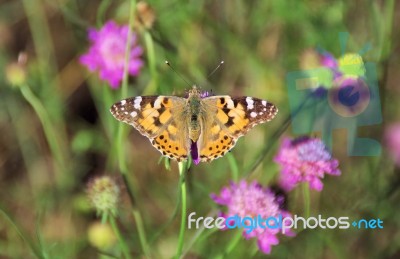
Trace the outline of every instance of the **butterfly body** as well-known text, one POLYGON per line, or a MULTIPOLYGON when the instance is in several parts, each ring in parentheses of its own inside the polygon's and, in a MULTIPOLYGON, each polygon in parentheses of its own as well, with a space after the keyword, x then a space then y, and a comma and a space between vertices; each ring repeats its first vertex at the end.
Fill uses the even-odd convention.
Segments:
POLYGON ((196 142, 200 136, 201 130, 201 122, 202 124, 201 118, 204 118, 204 115, 206 111, 201 105, 202 105, 201 100, 201 94, 195 87, 190 91, 189 92, 188 103, 187 107, 189 108, 187 119, 188 120, 187 122, 189 130, 189 138, 194 142, 196 142))
POLYGON ((269 121, 277 114, 278 110, 273 104, 261 99, 249 97, 233 98, 227 95, 215 96, 206 96, 195 86, 190 90, 187 98, 172 96, 140 96, 126 99, 116 103, 111 108, 111 112, 116 119, 129 124, 136 128, 141 134, 149 138, 151 142, 163 155, 178 161, 186 160, 190 154, 196 164, 200 161, 207 162, 220 157, 233 148, 238 138, 244 135, 255 125, 269 121))

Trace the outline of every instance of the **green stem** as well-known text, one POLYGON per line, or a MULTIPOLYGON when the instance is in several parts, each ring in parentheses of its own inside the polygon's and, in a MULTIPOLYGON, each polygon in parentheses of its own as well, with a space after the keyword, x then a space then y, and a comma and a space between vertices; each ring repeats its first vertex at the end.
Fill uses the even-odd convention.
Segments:
MULTIPOLYGON (((204 232, 205 228, 203 225, 201 228, 197 230, 195 234, 191 240, 189 240, 188 244, 183 252, 184 253, 180 256, 183 258, 185 258, 186 255, 190 250, 195 243, 196 241, 200 240, 201 237, 204 232)), ((208 233, 202 236, 207 236, 207 237, 218 231, 218 228, 212 228, 214 229, 210 229, 208 233)))
POLYGON ((42 100, 41 106, 45 112, 46 116, 47 122, 53 126, 47 126, 41 122, 45 128, 57 128, 51 138, 45 133, 52 152, 58 164, 55 175, 57 186, 71 187, 72 179, 67 177, 68 165, 64 156, 68 153, 66 149, 67 145, 63 142, 66 138, 65 125, 63 119, 63 115, 61 107, 53 104, 58 104, 63 102, 60 92, 57 74, 57 64, 54 52, 54 47, 45 10, 45 4, 40 0, 22 0, 22 5, 26 14, 27 19, 31 33, 36 56, 37 66, 39 73, 40 84, 42 87, 40 90, 42 96, 51 96, 50 100, 42 100), (44 107, 53 107, 46 111, 44 107), (57 139, 54 137, 61 136, 57 139))
MULTIPOLYGON (((142 219, 139 210, 136 209, 136 205, 134 201, 133 191, 127 180, 128 168, 125 157, 124 146, 126 135, 125 126, 120 122, 118 129, 117 143, 117 148, 118 164, 121 175, 122 174, 124 181, 132 202, 134 219, 137 227, 140 241, 143 251, 147 257, 150 257, 150 253, 148 247, 142 219)), ((129 26, 130 30, 128 32, 125 54, 124 70, 123 74, 123 78, 121 88, 121 99, 126 98, 128 91, 128 78, 129 60, 131 48, 133 25, 135 18, 136 0, 130 0, 130 11, 129 26)))
POLYGON ((21 153, 27 173, 29 184, 31 187, 31 193, 29 194, 25 191, 26 194, 33 195, 35 203, 38 192, 37 191, 37 185, 35 184, 36 174, 34 168, 31 166, 34 162, 36 158, 32 155, 38 153, 36 149, 31 140, 30 134, 27 134, 26 128, 29 123, 30 122, 26 123, 26 120, 22 117, 21 107, 18 103, 14 98, 7 98, 6 102, 6 107, 10 116, 12 129, 16 136, 17 142, 21 151, 21 153))
POLYGON ((135 221, 137 225, 139 237, 143 251, 145 255, 147 258, 151 258, 150 253, 150 251, 147 242, 146 234, 145 234, 143 222, 140 214, 138 210, 137 209, 133 209, 133 214, 135 221))
POLYGON ((121 234, 118 227, 114 216, 112 215, 109 216, 109 221, 113 230, 117 237, 123 254, 126 259, 128 259, 132 258, 130 254, 129 249, 127 245, 125 240, 121 234))
MULTIPOLYGON (((38 68, 40 72, 40 78, 42 86, 47 86, 44 90, 51 91, 47 93, 58 94, 55 90, 55 85, 50 79, 56 76, 57 67, 55 59, 54 48, 51 37, 50 29, 47 21, 46 20, 46 15, 44 9, 44 5, 41 0, 23 0, 22 2, 27 18, 28 23, 30 28, 33 41, 38 64, 38 68)), ((53 98, 58 98, 58 96, 54 96, 53 98)))
POLYGON ((373 20, 374 29, 376 37, 378 42, 377 45, 378 45, 376 53, 377 53, 377 60, 382 61, 387 59, 391 52, 392 47, 393 19, 395 7, 395 2, 396 1, 392 0, 385 1, 383 11, 381 5, 374 1, 372 1, 371 5, 371 16, 373 20))
POLYGON ((78 27, 82 28, 86 28, 90 26, 89 22, 84 18, 87 18, 79 15, 79 5, 76 3, 72 1, 63 1, 45 0, 44 2, 49 6, 55 9, 60 11, 64 17, 66 21, 77 26, 78 27))
MULTIPOLYGON (((25 11, 32 38, 35 52, 35 59, 37 63, 36 67, 38 68, 39 76, 40 96, 51 96, 51 98, 41 100, 43 104, 48 110, 48 114, 57 127, 58 136, 62 136, 59 140, 61 144, 66 138, 66 128, 63 118, 64 115, 60 105, 56 105, 64 102, 63 97, 61 94, 58 73, 58 69, 52 36, 47 16, 46 6, 43 0, 22 0, 22 5, 25 11)), ((67 147, 66 142, 59 146, 62 149, 67 147)), ((66 149, 64 153, 67 154, 66 149)))
POLYGON ((111 0, 102 0, 98 9, 96 18, 96 22, 98 27, 102 27, 101 26, 104 20, 105 14, 107 10, 110 6, 112 2, 111 0))
POLYGON ((184 235, 186 227, 186 213, 187 215, 186 206, 186 188, 185 177, 186 169, 187 167, 186 162, 180 162, 178 163, 180 179, 181 191, 181 200, 182 204, 181 217, 181 222, 179 235, 177 251, 176 258, 180 258, 182 254, 184 239, 184 235))
POLYGON ((123 76, 121 91, 121 94, 122 98, 126 97, 126 96, 128 92, 128 78, 129 64, 131 48, 132 38, 133 31, 135 18, 136 4, 136 0, 131 0, 130 2, 130 6, 129 29, 127 37, 127 42, 125 52, 125 58, 123 76))
POLYGON ((242 237, 242 232, 239 230, 231 240, 228 245, 224 253, 225 255, 229 255, 237 245, 241 239, 242 237))
POLYGON ((385 58, 387 58, 389 54, 390 55, 392 47, 393 35, 393 25, 394 21, 393 16, 394 18, 395 5, 395 1, 393 0, 387 0, 386 3, 384 11, 384 16, 386 17, 384 26, 384 30, 385 34, 383 36, 385 44, 383 47, 383 54, 385 58))
MULTIPOLYGON (((203 224, 199 229, 197 229, 194 235, 191 240, 189 240, 181 257, 185 258, 186 255, 197 241, 203 240, 207 238, 213 234, 218 232, 219 230, 218 228, 206 229, 203 224)), ((215 217, 217 214, 217 212, 216 211, 208 214, 207 216, 215 217)))
MULTIPOLYGON (((150 245, 154 243, 159 237, 171 224, 174 220, 178 214, 179 210, 180 200, 179 198, 172 214, 166 223, 165 223, 160 227, 158 232, 156 232, 150 240, 150 245)), ((179 194, 180 196, 180 193, 179 194)))
POLYGON ((291 115, 289 114, 285 120, 281 127, 276 130, 270 139, 272 139, 271 140, 267 146, 262 150, 260 155, 249 170, 244 174, 246 178, 248 178, 253 174, 264 159, 272 150, 274 146, 275 142, 277 142, 282 134, 283 134, 290 125, 291 119, 291 115))
POLYGON ((232 153, 228 153, 227 156, 230 167, 232 174, 232 178, 234 182, 238 182, 239 172, 238 165, 236 160, 232 153))
POLYGON ((305 218, 308 218, 310 215, 310 192, 309 185, 308 183, 304 183, 302 186, 303 191, 304 207, 305 214, 305 218))
POLYGON ((4 207, 0 206, 0 212, 5 218, 5 219, 9 221, 11 225, 22 239, 28 246, 32 252, 32 253, 36 255, 36 257, 41 259, 45 259, 45 257, 42 252, 38 249, 30 239, 20 228, 16 223, 3 208, 4 207))
POLYGON ((38 98, 34 94, 27 85, 21 85, 20 89, 23 96, 29 103, 33 108, 39 119, 42 125, 45 135, 50 147, 52 153, 56 160, 56 178, 59 184, 61 183, 61 179, 67 163, 64 159, 63 153, 61 149, 60 150, 61 146, 58 142, 56 131, 53 127, 54 124, 52 123, 46 110, 38 98))
POLYGON ((92 96, 95 100, 95 104, 96 108, 99 112, 99 118, 105 130, 107 137, 110 142, 110 151, 108 154, 106 164, 106 168, 109 169, 114 167, 117 160, 118 148, 119 143, 115 140, 115 136, 118 129, 120 125, 115 123, 114 117, 110 116, 109 107, 112 103, 114 103, 116 98, 114 94, 116 92, 110 88, 107 84, 103 82, 101 86, 102 90, 103 91, 99 92, 99 87, 98 82, 90 82, 89 87, 92 96))
POLYGON ((155 52, 153 39, 148 30, 144 31, 144 39, 146 47, 146 50, 150 73, 151 77, 151 81, 147 86, 143 94, 146 95, 153 94, 156 92, 158 83, 158 75, 156 71, 155 52))
MULTIPOLYGON (((128 91, 128 81, 129 61, 131 48, 133 23, 135 19, 135 14, 136 2, 135 0, 131 0, 130 5, 130 11, 129 26, 130 30, 128 32, 126 47, 125 52, 125 57, 123 77, 121 88, 121 99, 126 98, 128 91)), ((127 174, 128 170, 125 159, 124 145, 125 141, 125 134, 124 125, 120 122, 118 130, 118 161, 120 172, 123 174, 127 174)))

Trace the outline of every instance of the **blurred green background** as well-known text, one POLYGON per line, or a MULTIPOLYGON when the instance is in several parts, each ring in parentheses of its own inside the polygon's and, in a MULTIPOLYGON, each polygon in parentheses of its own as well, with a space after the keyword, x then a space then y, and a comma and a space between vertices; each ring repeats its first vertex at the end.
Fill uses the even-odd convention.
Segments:
MULTIPOLYGON (((395 1, 278 1, 148 1, 156 21, 148 29, 136 27, 139 43, 144 49, 143 59, 145 64, 138 77, 130 78, 127 96, 121 96, 121 90, 112 90, 79 63, 78 58, 88 49, 87 28, 100 26, 109 19, 128 24, 131 1, 25 0, 2 0, 0 4, 0 202, 2 213, 0 220, 0 258, 35 258, 31 247, 35 247, 47 258, 106 258, 118 255, 119 245, 112 244, 106 249, 96 248, 88 234, 99 220, 86 198, 86 184, 97 175, 112 175, 121 184, 122 192, 118 215, 118 225, 130 248, 133 259, 144 256, 132 210, 132 205, 119 172, 116 145, 119 124, 109 112, 109 106, 123 98, 146 94, 182 95, 190 87, 165 64, 166 59, 188 81, 216 94, 247 95, 269 100, 279 108, 279 114, 272 122, 255 128, 239 141, 230 155, 206 164, 191 167, 187 174, 188 212, 196 211, 198 217, 217 212, 217 207, 209 196, 231 181, 236 169, 240 178, 254 179, 267 186, 275 183, 279 168, 272 160, 279 143, 273 133, 285 129, 284 135, 291 136, 292 128, 283 128, 283 124, 290 113, 285 77, 288 72, 300 70, 305 51, 319 47, 331 52, 338 58, 341 54, 338 33, 346 31, 350 36, 346 51, 357 52, 368 42, 372 49, 363 55, 363 60, 377 63, 383 120, 381 124, 359 128, 359 134, 382 142, 385 126, 399 119, 400 88, 399 33, 400 5, 395 1), (25 65, 27 93, 6 81, 7 69, 22 53, 28 58, 25 65), (207 80, 207 75, 222 61, 226 63, 207 80), (42 114, 26 98, 33 95, 42 114), (262 164, 253 169, 259 158, 262 164)), ((341 177, 325 176, 323 192, 310 191, 310 215, 317 215, 384 219, 384 230, 301 230, 294 238, 280 238, 280 244, 272 249, 271 258, 395 258, 400 256, 400 214, 399 169, 394 166, 385 149, 380 157, 348 157, 346 148, 347 134, 345 130, 335 130, 333 136, 333 155, 340 161, 341 177)), ((160 155, 143 135, 124 125, 124 150, 129 173, 127 179, 133 191, 136 211, 140 213, 152 258, 170 258, 175 255, 180 223, 179 173, 176 162, 172 162, 170 171, 160 161, 160 155)), ((199 231, 185 230, 184 258, 265 257, 257 248, 255 240, 242 240, 230 251, 226 250, 234 232, 199 231)), ((304 193, 297 189, 288 194, 288 208, 294 214, 305 215, 304 193)), ((106 229, 95 236, 112 237, 106 229)), ((321 136, 317 131, 312 136, 321 136)))

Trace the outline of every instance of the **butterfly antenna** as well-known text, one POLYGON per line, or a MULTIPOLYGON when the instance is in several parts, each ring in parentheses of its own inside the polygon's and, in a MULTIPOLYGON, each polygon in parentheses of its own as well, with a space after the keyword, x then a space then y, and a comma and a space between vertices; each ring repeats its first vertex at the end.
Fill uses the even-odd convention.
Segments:
POLYGON ((207 79, 209 79, 221 66, 222 65, 224 64, 224 61, 221 61, 217 67, 207 76, 207 79))
POLYGON ((190 85, 187 81, 187 80, 184 79, 172 66, 169 61, 166 60, 165 63, 167 65, 182 79, 187 85, 191 86, 194 84, 190 85))

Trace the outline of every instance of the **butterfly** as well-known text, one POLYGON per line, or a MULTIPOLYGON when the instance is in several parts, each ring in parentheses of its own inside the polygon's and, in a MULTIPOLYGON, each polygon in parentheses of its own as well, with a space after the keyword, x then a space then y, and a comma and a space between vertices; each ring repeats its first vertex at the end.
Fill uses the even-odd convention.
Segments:
POLYGON ((190 155, 195 163, 208 162, 223 156, 234 147, 238 139, 256 125, 269 121, 275 117, 278 111, 276 106, 265 100, 246 96, 235 98, 226 95, 208 96, 194 85, 186 98, 174 96, 137 96, 120 101, 111 106, 110 111, 117 120, 131 125, 150 140, 153 146, 165 156, 180 162, 186 160, 190 155))

